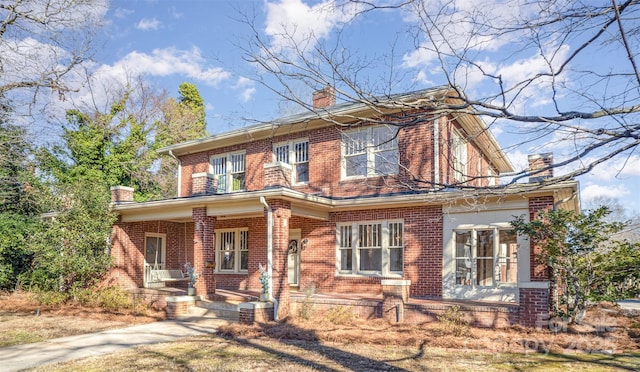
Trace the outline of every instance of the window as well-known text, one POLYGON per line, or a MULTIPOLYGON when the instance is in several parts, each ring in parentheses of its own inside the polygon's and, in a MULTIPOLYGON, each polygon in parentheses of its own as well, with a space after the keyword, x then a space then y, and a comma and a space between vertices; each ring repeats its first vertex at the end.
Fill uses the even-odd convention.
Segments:
POLYGON ((307 183, 309 180, 309 149, 308 140, 303 140, 305 141, 282 143, 274 146, 274 160, 280 162, 291 164, 293 167, 293 172, 292 176, 295 183, 307 183))
POLYGON ((404 251, 403 232, 403 223, 399 221, 384 221, 378 222, 340 224, 337 227, 337 268, 339 274, 381 275, 385 276, 392 275, 401 275, 403 271, 403 255, 404 251))
POLYGON ((460 231, 455 231, 455 250, 456 284, 461 285, 484 287, 511 286, 517 284, 517 236, 510 230, 494 229, 475 229, 460 231))
POLYGON ((458 131, 454 130, 452 136, 452 152, 453 172, 453 176, 455 180, 461 182, 466 180, 467 172, 467 143, 458 131))
POLYGON ((345 131, 342 136, 343 148, 343 173, 345 177, 372 176, 397 174, 399 167, 399 158, 397 136, 397 131, 394 127, 386 126, 374 126, 351 131, 345 131))
POLYGON ((245 227, 244 229, 232 229, 220 230, 216 232, 216 254, 217 270, 221 272, 243 272, 248 270, 248 231, 245 227))
POLYGON ((217 180, 217 193, 223 193, 237 191, 241 191, 245 189, 245 153, 232 153, 214 157, 211 160, 211 171, 215 176, 217 180))

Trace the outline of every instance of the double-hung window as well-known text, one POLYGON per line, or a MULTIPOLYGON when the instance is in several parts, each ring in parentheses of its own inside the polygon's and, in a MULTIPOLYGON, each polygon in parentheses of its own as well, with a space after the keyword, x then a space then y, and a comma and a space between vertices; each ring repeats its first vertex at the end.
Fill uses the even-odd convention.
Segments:
POLYGON ((224 193, 245 190, 245 152, 240 152, 215 156, 211 158, 211 173, 213 173, 217 181, 217 193, 224 193))
POLYGON ((403 269, 404 244, 403 237, 403 221, 377 221, 375 222, 347 223, 337 225, 337 270, 339 274, 381 275, 385 276, 402 275, 403 269))
POLYGON ((345 178, 354 177, 361 177, 397 174, 399 169, 399 156, 397 136, 397 128, 383 125, 362 128, 355 130, 343 131, 342 136, 343 174, 345 178))
POLYGON ((455 180, 461 182, 467 180, 467 143, 460 133, 456 130, 454 130, 452 136, 452 152, 453 172, 453 176, 455 180))
POLYGON ((478 287, 514 286, 517 282, 517 236, 511 230, 495 228, 477 228, 479 229, 461 230, 455 231, 455 250, 456 284, 478 287))
POLYGON ((280 162, 291 164, 293 168, 293 173, 292 175, 294 183, 305 183, 309 182, 309 144, 307 140, 303 140, 301 141, 296 141, 281 143, 274 145, 274 160, 280 162))
POLYGON ((240 229, 227 229, 216 231, 216 254, 217 270, 220 272, 246 272, 248 269, 248 229, 244 228, 240 229))

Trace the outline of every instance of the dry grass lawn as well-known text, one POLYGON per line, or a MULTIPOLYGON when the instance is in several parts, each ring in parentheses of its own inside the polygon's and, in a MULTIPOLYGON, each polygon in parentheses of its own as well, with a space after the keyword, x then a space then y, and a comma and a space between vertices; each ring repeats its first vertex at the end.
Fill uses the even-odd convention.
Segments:
MULTIPOLYGON (((454 371, 532 370, 547 371, 583 370, 610 371, 618 370, 629 371, 640 370, 640 317, 622 314, 613 307, 603 306, 591 310, 585 323, 554 332, 547 330, 515 327, 502 330, 482 329, 464 326, 447 327, 444 322, 419 325, 392 325, 382 320, 361 322, 351 318, 341 308, 331 314, 311 316, 310 320, 291 318, 281 322, 251 325, 233 324, 221 327, 216 335, 193 337, 174 342, 147 346, 104 356, 40 367, 38 371, 136 371, 140 370, 171 371, 419 371, 433 370, 454 371)), ((40 308, 41 316, 36 315, 38 307, 29 298, 14 297, 0 297, 0 345, 34 342, 50 338, 114 328, 156 320, 162 316, 135 316, 125 313, 112 313, 69 305, 55 308, 40 308), (9 309, 19 312, 8 313, 9 309)))

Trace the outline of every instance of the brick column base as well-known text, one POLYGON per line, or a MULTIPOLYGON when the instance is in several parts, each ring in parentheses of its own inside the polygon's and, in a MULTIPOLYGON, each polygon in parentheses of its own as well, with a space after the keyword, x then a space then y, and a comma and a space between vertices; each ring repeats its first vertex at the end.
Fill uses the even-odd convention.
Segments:
POLYGON ((382 309, 382 317, 393 323, 404 323, 404 309, 405 305, 408 301, 409 295, 409 290, 411 282, 408 280, 381 280, 383 296, 382 309))
POLYGON ((529 327, 544 328, 548 327, 550 315, 549 300, 549 282, 530 282, 528 283, 521 283, 521 287, 519 289, 519 298, 520 306, 519 323, 524 326, 529 327))
POLYGON ((188 308, 195 305, 196 297, 194 296, 171 296, 166 298, 166 311, 167 319, 171 319, 174 320, 179 318, 179 317, 188 315, 188 308))
POLYGON ((239 322, 246 324, 252 324, 256 322, 261 323, 267 322, 274 319, 274 309, 272 303, 262 302, 246 302, 239 305, 239 322))

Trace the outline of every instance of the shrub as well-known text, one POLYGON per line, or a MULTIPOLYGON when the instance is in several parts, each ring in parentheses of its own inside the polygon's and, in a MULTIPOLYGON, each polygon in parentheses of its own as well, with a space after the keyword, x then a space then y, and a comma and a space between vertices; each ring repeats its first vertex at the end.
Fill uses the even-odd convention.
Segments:
POLYGON ((455 305, 450 307, 443 313, 437 316, 438 320, 442 326, 445 332, 452 334, 455 336, 460 336, 468 332, 468 321, 464 319, 464 314, 461 313, 459 305, 455 305))
POLYGON ((333 324, 338 325, 347 325, 351 324, 355 321, 356 317, 352 310, 351 306, 334 306, 336 307, 331 307, 329 311, 325 315, 326 319, 333 324))

